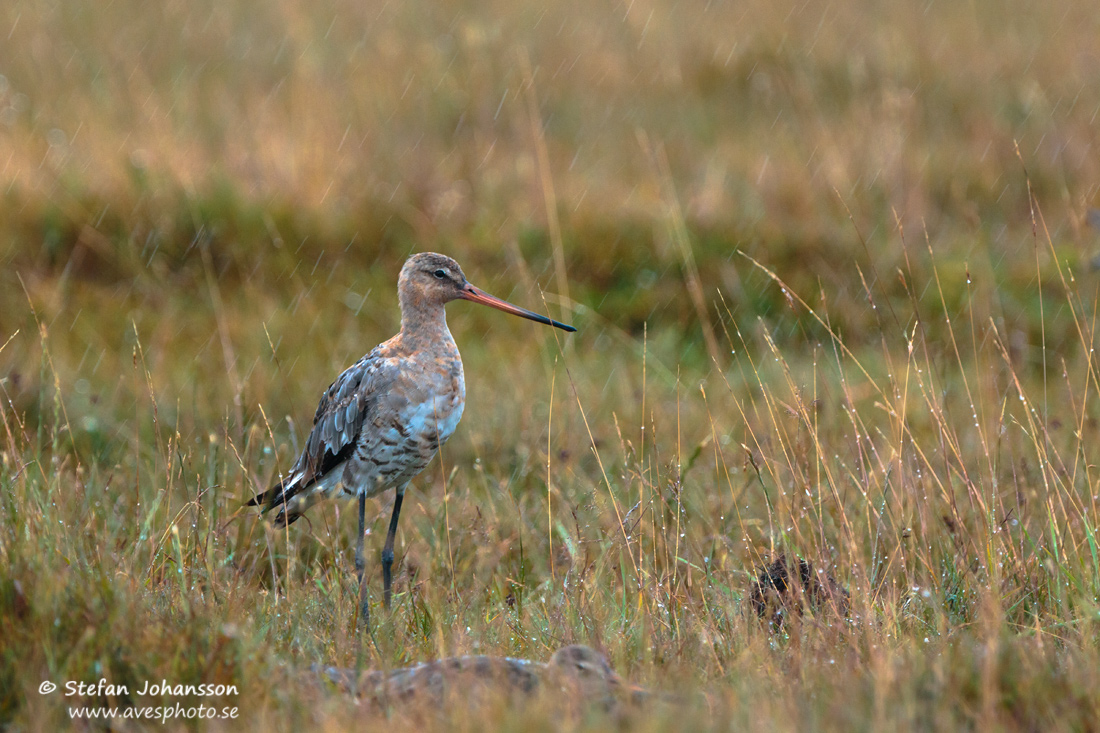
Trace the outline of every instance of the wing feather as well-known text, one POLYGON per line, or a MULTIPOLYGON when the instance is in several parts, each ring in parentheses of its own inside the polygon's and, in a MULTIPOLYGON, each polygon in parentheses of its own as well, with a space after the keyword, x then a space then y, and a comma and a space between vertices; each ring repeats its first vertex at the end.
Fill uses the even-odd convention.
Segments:
MULTIPOLYGON (((265 505, 265 511, 286 503, 297 494, 311 486, 350 457, 378 394, 384 389, 386 360, 383 345, 375 349, 341 374, 327 389, 319 402, 311 432, 306 441, 305 448, 291 473, 291 477, 250 500, 248 505, 265 505)), ((298 515, 289 516, 281 513, 275 523, 291 524, 298 515)))
POLYGON ((373 358, 375 351, 342 373, 330 386, 320 401, 314 420, 314 426, 308 439, 306 449, 299 461, 300 468, 304 469, 304 485, 314 482, 334 467, 333 459, 341 455, 348 446, 353 446, 360 433, 376 390, 374 377, 378 369, 378 360, 373 358))
POLYGON ((357 396, 355 400, 349 402, 345 409, 345 426, 349 429, 344 431, 343 438, 346 443, 349 439, 349 431, 354 425, 357 432, 361 426, 366 417, 366 413, 361 408, 361 401, 357 396))

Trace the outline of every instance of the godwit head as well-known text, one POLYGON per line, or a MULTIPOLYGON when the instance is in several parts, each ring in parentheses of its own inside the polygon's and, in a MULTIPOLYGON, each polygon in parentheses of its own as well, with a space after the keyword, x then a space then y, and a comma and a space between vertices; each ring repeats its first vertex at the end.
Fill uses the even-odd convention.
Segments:
POLYGON ((448 256, 430 252, 415 254, 408 259, 401 270, 398 284, 399 298, 402 314, 402 332, 407 334, 425 327, 426 323, 443 319, 443 305, 454 300, 461 299, 485 305, 546 325, 550 325, 574 333, 575 328, 504 301, 469 283, 458 263, 448 256))

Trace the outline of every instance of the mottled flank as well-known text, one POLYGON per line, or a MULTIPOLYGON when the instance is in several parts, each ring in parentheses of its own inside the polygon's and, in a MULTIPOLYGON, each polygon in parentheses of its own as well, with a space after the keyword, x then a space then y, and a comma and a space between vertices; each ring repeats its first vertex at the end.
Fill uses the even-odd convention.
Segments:
POLYGON ((367 671, 357 675, 354 670, 332 667, 314 669, 326 680, 342 690, 379 705, 392 706, 427 704, 437 708, 454 701, 480 705, 496 697, 508 701, 519 701, 545 695, 572 704, 593 705, 608 711, 624 704, 640 704, 651 697, 647 691, 623 682, 599 652, 582 645, 570 645, 557 650, 548 663, 506 657, 470 656, 447 658, 391 671, 367 671))
POLYGON ((789 558, 785 555, 781 555, 771 563, 760 569, 757 579, 751 587, 750 602, 756 615, 761 618, 767 618, 774 627, 779 628, 783 626, 788 617, 800 617, 805 606, 817 615, 832 614, 841 618, 847 617, 850 603, 848 592, 827 573, 814 568, 812 564, 800 558, 789 558))

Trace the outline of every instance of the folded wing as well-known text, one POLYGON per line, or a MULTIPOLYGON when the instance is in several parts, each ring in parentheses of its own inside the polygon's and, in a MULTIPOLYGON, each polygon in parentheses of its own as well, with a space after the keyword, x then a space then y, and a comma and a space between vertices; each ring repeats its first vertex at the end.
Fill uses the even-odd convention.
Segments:
POLYGON ((264 506, 263 512, 282 506, 274 521, 277 526, 285 526, 296 520, 305 508, 297 511, 292 499, 330 476, 353 454, 359 435, 370 412, 376 390, 376 374, 380 360, 376 349, 344 372, 329 386, 319 403, 312 428, 304 449, 289 476, 249 501, 248 506, 264 506))

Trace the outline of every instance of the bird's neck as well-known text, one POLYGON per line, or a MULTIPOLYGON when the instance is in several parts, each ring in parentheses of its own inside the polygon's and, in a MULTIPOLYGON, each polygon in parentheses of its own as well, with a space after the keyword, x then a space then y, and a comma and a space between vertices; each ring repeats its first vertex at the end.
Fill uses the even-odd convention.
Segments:
POLYGON ((453 341, 446 320, 444 306, 440 304, 423 304, 419 307, 402 311, 401 331, 402 341, 407 345, 414 348, 421 345, 439 344, 453 341))

